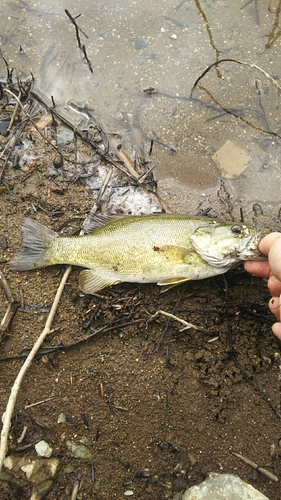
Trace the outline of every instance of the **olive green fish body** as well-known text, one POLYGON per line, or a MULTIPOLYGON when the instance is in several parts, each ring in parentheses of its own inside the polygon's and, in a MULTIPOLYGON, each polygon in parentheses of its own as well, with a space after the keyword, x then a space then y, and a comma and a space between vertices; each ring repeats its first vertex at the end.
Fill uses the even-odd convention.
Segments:
POLYGON ((93 293, 109 285, 124 281, 141 283, 154 282, 167 287, 191 279, 200 279, 224 273, 242 260, 249 258, 265 258, 256 250, 260 232, 252 226, 197 217, 188 217, 184 215, 164 214, 145 216, 130 216, 110 219, 97 216, 94 221, 95 228, 90 234, 69 237, 61 236, 35 221, 26 218, 23 223, 23 249, 13 260, 10 267, 15 270, 33 269, 55 264, 70 264, 88 268, 80 274, 80 286, 85 293, 93 293))

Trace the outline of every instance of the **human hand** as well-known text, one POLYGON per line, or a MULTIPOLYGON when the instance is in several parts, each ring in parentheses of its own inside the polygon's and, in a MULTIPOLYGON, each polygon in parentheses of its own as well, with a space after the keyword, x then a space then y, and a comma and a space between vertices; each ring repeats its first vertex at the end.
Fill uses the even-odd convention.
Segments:
POLYGON ((272 327, 273 332, 281 341, 281 319, 280 315, 281 301, 281 233, 273 232, 264 237, 259 244, 259 250, 264 254, 268 256, 268 261, 247 261, 244 265, 245 270, 258 276, 268 278, 268 287, 272 297, 269 302, 269 307, 271 311, 275 316, 278 321, 272 327))

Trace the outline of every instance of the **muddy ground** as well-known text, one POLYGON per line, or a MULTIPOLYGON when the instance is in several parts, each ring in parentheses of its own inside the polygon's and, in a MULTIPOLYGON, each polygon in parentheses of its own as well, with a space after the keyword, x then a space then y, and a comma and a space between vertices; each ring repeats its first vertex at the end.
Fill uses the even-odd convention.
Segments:
MULTIPOLYGON (((23 381, 14 412, 7 453, 38 457, 33 446, 42 439, 47 441, 60 461, 60 468, 47 499, 70 499, 75 480, 80 479, 80 489, 76 498, 121 499, 130 489, 138 499, 175 499, 191 485, 200 483, 211 472, 231 472, 237 474, 273 500, 280 499, 280 485, 235 457, 230 451, 238 452, 281 479, 280 412, 281 345, 270 332, 273 319, 267 307, 269 295, 265 281, 247 274, 240 268, 213 279, 189 283, 161 294, 157 285, 122 284, 104 290, 94 296, 84 295, 78 288, 79 269, 73 268, 64 291, 49 335, 23 381), (172 314, 200 328, 181 331, 183 325, 162 315, 149 322, 149 318, 159 310, 172 314), (67 441, 83 444, 90 454, 86 459, 74 458, 67 441), (23 440, 17 443, 25 425, 27 430, 23 440), (58 424, 58 417, 63 412, 66 421, 58 424)), ((9 283, 18 307, 1 344, 0 406, 2 414, 6 406, 12 385, 23 361, 22 357, 37 339, 43 328, 63 272, 63 266, 19 273, 9 271, 9 262, 21 244, 20 224, 23 216, 29 216, 57 230, 79 227, 94 205, 81 177, 71 179, 66 171, 52 172, 52 161, 57 154, 36 132, 24 131, 20 141, 19 160, 13 151, 4 169, 0 191, 0 268, 9 283), (23 149, 27 138, 33 159, 24 158, 23 149)), ((2 500, 30 498, 31 485, 20 488, 2 483, 0 489, 2 500)), ((0 320, 4 315, 8 302, 4 290, 0 286, 0 320)), ((2 137, 2 149, 8 140, 2 137)))

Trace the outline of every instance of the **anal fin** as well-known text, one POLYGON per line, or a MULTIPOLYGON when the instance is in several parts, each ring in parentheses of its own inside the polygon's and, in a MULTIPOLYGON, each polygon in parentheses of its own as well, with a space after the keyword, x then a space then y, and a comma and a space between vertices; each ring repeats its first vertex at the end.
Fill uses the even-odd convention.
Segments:
POLYGON ((120 283, 120 280, 112 280, 100 275, 94 270, 85 270, 80 273, 79 280, 79 285, 82 291, 87 294, 94 294, 100 290, 104 288, 115 284, 120 283))

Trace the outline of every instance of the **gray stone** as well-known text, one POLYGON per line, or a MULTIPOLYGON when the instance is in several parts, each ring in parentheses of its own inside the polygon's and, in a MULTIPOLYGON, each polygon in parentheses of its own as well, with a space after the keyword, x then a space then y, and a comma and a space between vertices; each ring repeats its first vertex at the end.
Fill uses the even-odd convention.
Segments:
POLYGON ((199 485, 190 488, 182 495, 182 500, 269 500, 268 498, 248 484, 241 480, 239 477, 232 474, 220 474, 212 473, 206 480, 199 485))
POLYGON ((57 133, 57 139, 58 143, 60 146, 70 144, 74 139, 74 135, 73 131, 65 129, 59 129, 57 133))
POLYGON ((77 445, 75 442, 71 441, 67 441, 66 444, 69 451, 69 453, 72 457, 84 460, 90 460, 92 457, 90 451, 83 445, 77 445))

